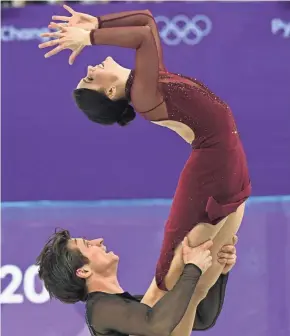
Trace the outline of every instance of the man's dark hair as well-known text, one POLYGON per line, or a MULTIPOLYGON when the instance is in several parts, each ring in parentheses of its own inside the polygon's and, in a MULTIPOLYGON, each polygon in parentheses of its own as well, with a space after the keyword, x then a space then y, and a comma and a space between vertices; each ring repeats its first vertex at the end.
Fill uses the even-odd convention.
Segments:
POLYGON ((79 109, 84 112, 91 121, 104 125, 111 125, 115 123, 119 124, 121 126, 125 126, 131 122, 135 118, 136 114, 133 108, 129 103, 128 99, 121 99, 114 101, 108 98, 104 93, 89 89, 83 88, 75 89, 73 93, 74 99, 79 109))
POLYGON ((86 281, 76 275, 76 270, 89 262, 87 258, 82 255, 80 251, 69 247, 68 243, 71 238, 69 231, 61 229, 62 230, 56 230, 45 245, 37 259, 35 264, 39 266, 39 276, 44 282, 45 287, 49 293, 51 298, 55 298, 65 303, 75 303, 79 301, 85 301, 87 294, 86 281))

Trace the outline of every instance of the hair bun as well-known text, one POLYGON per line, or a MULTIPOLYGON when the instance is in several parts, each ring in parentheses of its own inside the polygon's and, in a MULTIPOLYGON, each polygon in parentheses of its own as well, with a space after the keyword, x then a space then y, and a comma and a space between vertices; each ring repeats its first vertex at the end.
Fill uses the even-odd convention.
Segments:
POLYGON ((135 118, 136 114, 133 107, 132 106, 128 104, 121 114, 117 121, 117 123, 121 126, 125 126, 131 122, 135 118))

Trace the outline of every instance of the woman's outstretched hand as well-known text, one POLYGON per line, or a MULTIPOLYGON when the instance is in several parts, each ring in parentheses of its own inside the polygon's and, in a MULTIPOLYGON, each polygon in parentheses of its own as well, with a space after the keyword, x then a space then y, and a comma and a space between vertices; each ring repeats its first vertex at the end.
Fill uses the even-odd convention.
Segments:
MULTIPOLYGON (((68 27, 74 27, 79 28, 90 31, 98 28, 98 19, 95 17, 88 14, 83 13, 74 11, 72 8, 66 5, 63 5, 63 8, 67 10, 71 15, 72 16, 62 16, 56 15, 52 16, 52 20, 55 21, 62 21, 61 26, 68 27)), ((53 28, 52 26, 55 22, 51 22, 48 27, 53 28)))
POLYGON ((80 28, 72 27, 65 27, 59 24, 53 23, 51 28, 59 30, 55 32, 50 32, 41 34, 41 38, 42 37, 56 38, 55 39, 39 44, 39 48, 41 49, 49 47, 53 47, 55 48, 45 54, 45 58, 53 56, 57 54, 61 51, 67 49, 73 50, 69 58, 69 64, 72 65, 77 57, 85 46, 91 45, 90 38, 90 31, 85 30, 80 28))

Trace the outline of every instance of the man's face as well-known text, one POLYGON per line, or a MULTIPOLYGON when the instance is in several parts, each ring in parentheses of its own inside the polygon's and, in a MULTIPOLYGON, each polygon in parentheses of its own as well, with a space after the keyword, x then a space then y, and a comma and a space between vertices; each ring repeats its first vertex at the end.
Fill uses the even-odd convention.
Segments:
POLYGON ((119 261, 119 257, 112 252, 113 251, 108 251, 104 243, 104 239, 100 238, 92 240, 87 240, 83 238, 72 238, 69 243, 71 248, 77 248, 82 254, 85 257, 89 260, 87 267, 94 273, 102 274, 106 272, 106 270, 110 268, 119 261))

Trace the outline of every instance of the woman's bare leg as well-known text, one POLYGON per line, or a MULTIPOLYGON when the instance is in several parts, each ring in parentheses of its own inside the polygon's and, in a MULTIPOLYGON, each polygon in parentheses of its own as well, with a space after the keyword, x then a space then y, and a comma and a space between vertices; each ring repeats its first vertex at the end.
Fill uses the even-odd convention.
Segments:
MULTIPOLYGON (((197 246, 209 239, 213 239, 214 243, 212 249, 213 261, 213 265, 201 278, 197 286, 187 311, 179 325, 176 328, 173 333, 174 336, 185 336, 190 335, 195 317, 196 310, 198 305, 206 296, 208 291, 215 283, 219 277, 224 267, 217 262, 217 255, 223 245, 229 244, 232 242, 232 238, 238 230, 243 217, 245 204, 242 204, 237 210, 236 212, 231 214, 217 225, 213 225, 205 223, 198 224, 188 235, 190 244, 193 247, 197 246)), ((176 249, 175 255, 168 273, 165 280, 167 288, 171 289, 175 284, 179 278, 184 266, 182 261, 181 246, 176 249)), ((148 305, 153 306, 166 293, 158 288, 154 279, 151 284, 142 301, 148 305)))
POLYGON ((214 285, 221 274, 223 267, 218 261, 218 253, 223 246, 232 242, 232 238, 237 232, 241 224, 244 212, 244 203, 236 212, 228 216, 226 222, 214 239, 214 244, 212 248, 213 264, 209 270, 205 274, 201 276, 200 280, 198 283, 189 306, 183 318, 179 324, 175 329, 172 334, 172 336, 188 336, 191 334, 196 312, 197 307, 201 301, 205 298, 210 288, 214 285))
MULTIPOLYGON (((216 225, 205 224, 209 226, 203 229, 203 223, 198 225, 188 234, 190 246, 195 247, 210 239, 214 239, 214 238, 223 226, 227 219, 226 218, 216 225)), ((175 254, 166 277, 166 286, 170 291, 175 284, 178 280, 183 270, 184 266, 182 255, 182 249, 181 244, 175 249, 175 254)), ((156 281, 154 277, 149 287, 142 300, 142 302, 152 307, 162 298, 166 291, 160 290, 157 286, 156 281)))

